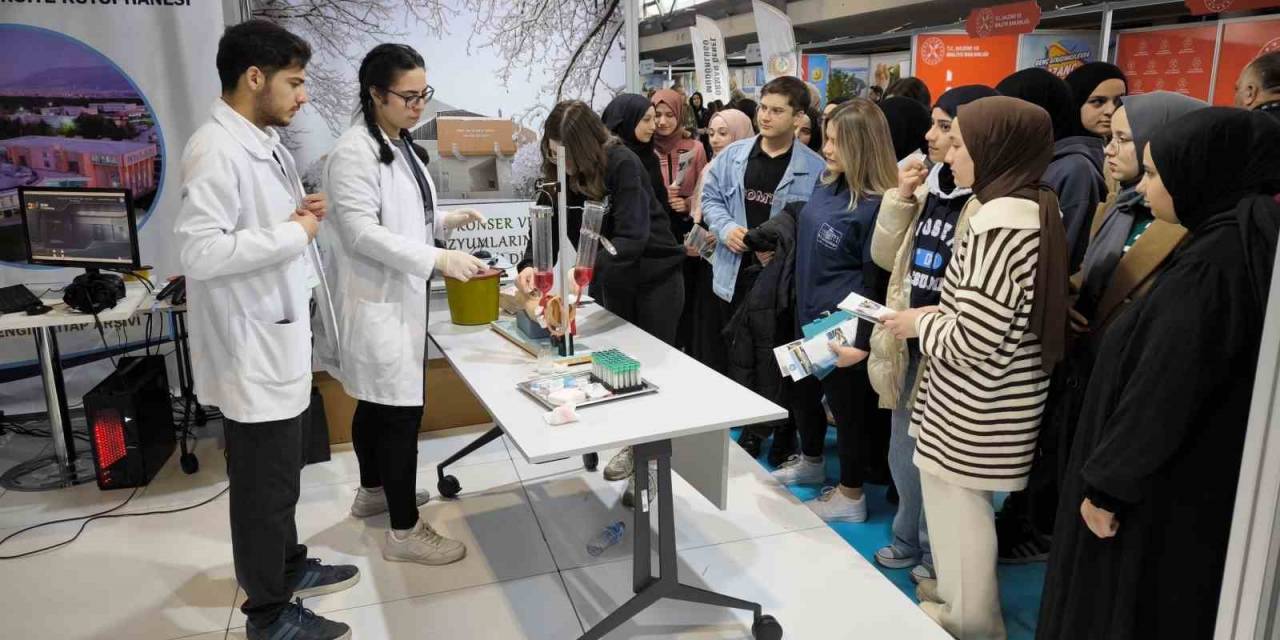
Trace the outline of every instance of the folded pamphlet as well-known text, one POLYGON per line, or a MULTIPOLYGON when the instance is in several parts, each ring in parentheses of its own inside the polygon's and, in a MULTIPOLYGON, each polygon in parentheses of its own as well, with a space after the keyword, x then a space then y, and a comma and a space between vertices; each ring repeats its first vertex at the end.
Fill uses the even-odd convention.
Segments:
POLYGON ((842 346, 853 346, 857 332, 859 319, 848 314, 840 313, 820 319, 806 326, 804 331, 806 338, 790 342, 774 349, 774 353, 783 376, 798 381, 812 375, 822 379, 835 368, 837 357, 829 345, 833 342, 842 346))
POLYGON ((893 314, 890 309, 881 304, 866 298, 856 293, 850 293, 838 306, 839 308, 871 322, 881 324, 888 315, 893 314))

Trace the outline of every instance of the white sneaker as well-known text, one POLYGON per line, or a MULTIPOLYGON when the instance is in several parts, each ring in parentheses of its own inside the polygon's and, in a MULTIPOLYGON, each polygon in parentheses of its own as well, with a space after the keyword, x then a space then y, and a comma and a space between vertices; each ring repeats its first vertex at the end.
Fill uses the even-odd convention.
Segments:
POLYGON ((828 487, 823 490, 821 496, 805 503, 811 510, 825 521, 830 522, 849 522, 860 523, 867 521, 867 501, 865 495, 861 498, 856 500, 847 497, 835 487, 828 487))
POLYGON ((810 462, 801 455, 793 455, 772 473, 773 478, 783 485, 798 484, 822 484, 825 480, 825 466, 824 461, 810 462))
MULTIPOLYGON (((927 603, 942 604, 943 602, 938 592, 938 585, 936 579, 930 579, 928 580, 923 580, 917 584, 916 594, 917 600, 921 603, 922 607, 927 603)), ((931 614, 930 617, 933 617, 936 621, 939 619, 931 614)))
MULTIPOLYGON (((360 486, 350 512, 354 518, 364 518, 380 514, 389 511, 384 490, 372 491, 360 486)), ((421 506, 428 503, 430 499, 429 491, 424 490, 416 493, 416 505, 421 506)))
MULTIPOLYGON (((648 501, 651 505, 655 500, 658 494, 657 479, 657 466, 656 462, 651 462, 649 471, 648 482, 649 486, 648 493, 648 501)), ((632 510, 635 505, 635 475, 633 474, 628 480, 628 488, 624 493, 621 501, 623 506, 632 510)))
POLYGON ((625 447, 610 460, 603 472, 604 479, 608 481, 617 481, 626 479, 632 475, 634 471, 634 461, 633 452, 631 447, 625 447))
POLYGON ((404 539, 399 539, 393 531, 388 530, 382 556, 388 561, 411 562, 433 566, 447 565, 458 561, 466 556, 466 547, 462 542, 446 538, 437 533, 432 527, 423 520, 420 520, 404 539))

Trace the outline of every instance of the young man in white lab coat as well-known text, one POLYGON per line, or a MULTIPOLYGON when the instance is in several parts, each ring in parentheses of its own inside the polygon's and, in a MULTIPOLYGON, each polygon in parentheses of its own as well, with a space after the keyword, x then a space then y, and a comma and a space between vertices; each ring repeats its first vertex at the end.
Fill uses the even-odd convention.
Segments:
POLYGON ((298 543, 294 519, 302 464, 303 426, 311 391, 311 336, 309 307, 322 270, 312 244, 327 210, 323 194, 305 195, 295 165, 274 127, 287 126, 307 98, 305 66, 311 55, 309 44, 280 27, 264 21, 250 21, 225 30, 216 59, 224 94, 212 107, 211 119, 192 136, 184 151, 182 205, 174 228, 188 291, 190 342, 196 390, 202 400, 218 406, 225 417, 232 545, 236 577, 248 597, 243 606, 249 639, 331 640, 351 637, 349 626, 326 620, 302 608, 301 598, 345 589, 359 581, 355 566, 328 566, 306 556, 307 548, 298 543))
POLYGON ((333 212, 319 238, 334 295, 339 339, 317 341, 319 360, 358 402, 352 422, 352 442, 359 462, 361 482, 351 512, 356 518, 389 512, 390 522, 382 552, 386 560, 444 566, 462 559, 467 551, 463 543, 441 536, 419 516, 418 506, 426 501, 429 494, 416 492, 418 434, 424 410, 424 370, 427 335, 428 283, 434 271, 465 282, 487 266, 482 261, 462 252, 440 248, 434 243, 456 228, 484 217, 474 211, 438 212, 434 187, 407 130, 418 122, 431 95, 421 55, 404 44, 380 44, 367 54, 359 68, 360 122, 341 135, 325 166, 325 189, 333 197, 333 212))

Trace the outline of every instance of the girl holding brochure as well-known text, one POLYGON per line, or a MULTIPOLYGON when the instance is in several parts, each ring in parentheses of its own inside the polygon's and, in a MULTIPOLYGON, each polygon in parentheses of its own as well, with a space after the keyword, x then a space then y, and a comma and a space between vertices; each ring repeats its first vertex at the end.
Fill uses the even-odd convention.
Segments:
POLYGON ((1047 111, 1015 98, 989 96, 961 107, 953 126, 952 145, 946 156, 958 185, 971 188, 976 196, 965 208, 973 213, 947 268, 940 306, 903 310, 885 319, 884 327, 901 340, 917 338, 925 361, 912 409, 911 433, 918 441, 914 460, 920 471, 938 576, 936 594, 921 590, 922 609, 958 640, 1005 638, 996 578, 996 537, 992 492, 1024 489, 1035 454, 1039 425, 1048 391, 1048 373, 1061 358, 1066 341, 1068 250, 1056 195, 1039 181, 1053 154, 1052 124, 1047 111))
MULTIPOLYGON (((952 144, 952 125, 960 106, 997 93, 983 85, 962 85, 941 95, 931 112, 932 125, 925 137, 930 169, 922 158, 908 156, 899 170, 897 186, 884 194, 870 251, 877 264, 891 271, 885 305, 894 311, 938 305, 941 299, 942 281, 951 258, 955 238, 966 229, 970 219, 962 212, 973 191, 957 184, 945 157, 952 144)), ((917 442, 909 433, 912 397, 920 369, 921 356, 916 340, 900 341, 882 326, 873 331, 868 369, 872 385, 879 394, 881 406, 892 409, 889 466, 900 500, 893 524, 893 542, 876 551, 876 563, 891 569, 910 569, 913 582, 934 579, 932 550, 929 541, 918 467, 912 462, 917 442)))
MULTIPOLYGON (((795 267, 797 326, 801 327, 836 309, 851 291, 876 301, 884 301, 888 274, 871 261, 870 244, 882 194, 895 184, 896 166, 888 124, 882 112, 868 100, 856 99, 838 109, 827 122, 823 154, 826 161, 825 176, 797 217, 797 249, 795 267)), ((870 385, 865 364, 870 347, 871 324, 861 320, 852 347, 832 345, 837 367, 820 380, 808 377, 796 383, 793 413, 800 433, 803 455, 794 456, 773 473, 783 483, 822 483, 825 479, 822 455, 827 424, 821 401, 824 393, 836 420, 841 468, 839 486, 824 490, 820 497, 807 503, 820 516, 829 521, 864 522, 868 514, 862 488, 869 450, 866 434, 877 417, 876 397, 870 385)))

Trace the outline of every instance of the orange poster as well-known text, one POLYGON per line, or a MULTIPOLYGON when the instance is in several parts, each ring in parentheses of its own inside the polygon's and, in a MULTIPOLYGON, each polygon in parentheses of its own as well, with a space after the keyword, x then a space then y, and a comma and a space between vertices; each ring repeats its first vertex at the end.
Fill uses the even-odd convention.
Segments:
POLYGON ((1266 53, 1280 50, 1280 17, 1273 17, 1268 19, 1243 22, 1233 22, 1225 24, 1219 56, 1213 99, 1216 105, 1233 105, 1235 84, 1240 73, 1249 62, 1266 53))
POLYGON ((994 87, 1000 81, 1017 70, 1018 46, 1018 35, 1007 35, 973 38, 966 34, 920 34, 915 38, 914 67, 915 75, 927 85, 935 99, 946 91, 957 86, 972 84, 981 84, 994 87))
POLYGON ((1208 25, 1134 32, 1123 32, 1118 35, 1116 64, 1124 71, 1128 79, 1128 93, 1139 94, 1162 90, 1177 92, 1207 101, 1210 95, 1212 68, 1217 37, 1217 24, 1212 23, 1208 25))

